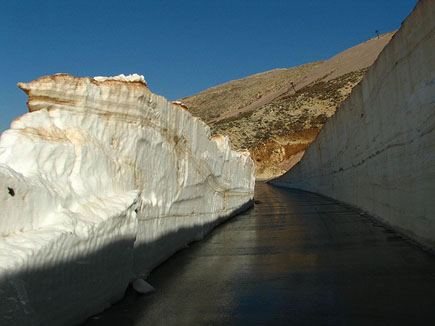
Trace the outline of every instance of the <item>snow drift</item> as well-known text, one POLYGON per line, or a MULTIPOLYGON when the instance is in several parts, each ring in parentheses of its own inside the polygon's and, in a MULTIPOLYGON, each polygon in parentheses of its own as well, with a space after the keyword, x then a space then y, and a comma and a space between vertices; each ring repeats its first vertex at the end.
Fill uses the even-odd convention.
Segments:
POLYGON ((353 89, 348 99, 343 102, 334 116, 329 119, 317 138, 307 150, 301 162, 283 176, 272 181, 272 184, 302 189, 323 194, 358 207, 379 218, 397 230, 431 248, 435 248, 435 132, 435 58, 434 54, 435 38, 435 2, 430 0, 418 1, 415 8, 366 74, 360 84, 353 89))
POLYGON ((88 78, 77 78, 62 73, 19 85, 29 96, 29 113, 17 118, 0 139, 0 203, 0 325, 48 325, 71 324, 99 311, 121 297, 129 282, 148 273, 152 268, 189 242, 200 238, 218 223, 252 204, 255 180, 253 163, 248 152, 233 152, 226 136, 210 137, 209 127, 180 106, 150 92, 143 77, 138 75, 88 78))

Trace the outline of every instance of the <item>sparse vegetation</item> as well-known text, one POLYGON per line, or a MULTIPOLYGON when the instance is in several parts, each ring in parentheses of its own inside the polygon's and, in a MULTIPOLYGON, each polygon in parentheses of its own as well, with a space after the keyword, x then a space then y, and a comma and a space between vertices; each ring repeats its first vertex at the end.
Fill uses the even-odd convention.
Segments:
POLYGON ((286 94, 272 102, 260 108, 253 112, 245 112, 211 125, 212 134, 224 134, 229 136, 234 149, 248 149, 251 151, 265 142, 277 137, 285 136, 305 129, 316 128, 321 128, 330 116, 334 114, 339 104, 346 98, 350 91, 361 79, 366 69, 350 73, 327 82, 321 81, 317 81, 299 90, 297 94, 286 94))
POLYGON ((221 115, 226 112, 237 110, 250 104, 265 95, 285 87, 289 87, 291 81, 302 77, 320 65, 323 61, 319 61, 292 68, 275 69, 274 70, 256 74, 248 77, 236 80, 210 88, 200 93, 186 98, 180 99, 180 101, 186 104, 194 115, 199 116, 206 121, 215 118, 218 114, 221 115))
POLYGON ((248 149, 254 158, 258 171, 257 176, 275 176, 287 170, 301 158, 304 151, 314 139, 329 117, 335 113, 341 102, 345 100, 355 85, 359 83, 367 69, 372 64, 380 50, 392 38, 393 32, 345 51, 325 62, 316 62, 293 68, 273 70, 223 84, 204 91, 199 94, 180 100, 189 106, 191 112, 209 122, 213 134, 223 134, 229 136, 234 150, 248 149))

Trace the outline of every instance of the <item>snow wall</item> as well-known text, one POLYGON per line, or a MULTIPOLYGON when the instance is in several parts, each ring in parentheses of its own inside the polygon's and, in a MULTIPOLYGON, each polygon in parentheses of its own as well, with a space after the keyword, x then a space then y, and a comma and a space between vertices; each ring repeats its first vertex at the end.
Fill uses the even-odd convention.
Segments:
POLYGON ((222 136, 210 137, 209 127, 182 107, 150 92, 142 76, 134 75, 109 78, 77 78, 61 73, 18 86, 29 95, 28 105, 30 112, 14 120, 10 129, 2 134, 0 145, 0 325, 70 325, 100 311, 122 297, 129 283, 136 278, 146 276, 154 267, 191 241, 199 239, 219 223, 252 205, 255 184, 254 165, 248 152, 232 152, 228 139, 222 136))
POLYGON ((357 207, 377 217, 397 230, 404 233, 431 248, 435 247, 435 55, 435 0, 425 0, 419 2, 364 77, 361 83, 354 88, 350 96, 341 106, 336 114, 330 118, 299 164, 282 176, 270 182, 276 185, 301 189, 322 194, 357 207))

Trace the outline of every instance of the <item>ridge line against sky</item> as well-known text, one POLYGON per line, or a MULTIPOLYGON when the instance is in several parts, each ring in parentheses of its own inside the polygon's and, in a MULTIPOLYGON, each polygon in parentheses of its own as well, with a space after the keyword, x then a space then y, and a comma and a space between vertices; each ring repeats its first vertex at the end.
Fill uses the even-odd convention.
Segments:
POLYGON ((190 1, 162 0, 158 1, 78 0, 73 2, 60 0, 32 1, 19 0, 0 2, 0 104, 0 131, 7 129, 14 118, 27 112, 27 95, 16 87, 17 82, 28 82, 42 76, 62 72, 77 76, 106 76, 135 73, 143 74, 153 92, 173 100, 195 94, 206 89, 226 82, 273 69, 293 67, 314 61, 325 60, 349 48, 376 36, 376 30, 383 34, 400 28, 400 24, 409 15, 418 0, 363 0, 319 0, 299 1, 271 0, 267 1, 253 0, 190 1))

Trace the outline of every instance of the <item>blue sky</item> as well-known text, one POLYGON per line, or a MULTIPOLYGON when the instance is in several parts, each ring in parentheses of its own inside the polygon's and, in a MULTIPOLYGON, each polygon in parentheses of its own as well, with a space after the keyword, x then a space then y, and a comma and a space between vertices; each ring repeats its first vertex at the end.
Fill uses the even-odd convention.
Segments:
POLYGON ((129 0, 79 0, 71 1, 55 0, 0 0, 0 131, 7 129, 14 118, 27 112, 27 96, 16 87, 17 82, 27 82, 42 76, 62 72, 77 76, 113 75, 135 73, 143 74, 151 90, 172 100, 194 94, 212 86, 260 72, 278 68, 297 66, 308 62, 327 59, 344 50, 375 36, 375 30, 385 33, 397 29, 416 4, 417 0, 307 0, 303 1, 267 0, 174 1, 167 0, 143 1, 129 0))

